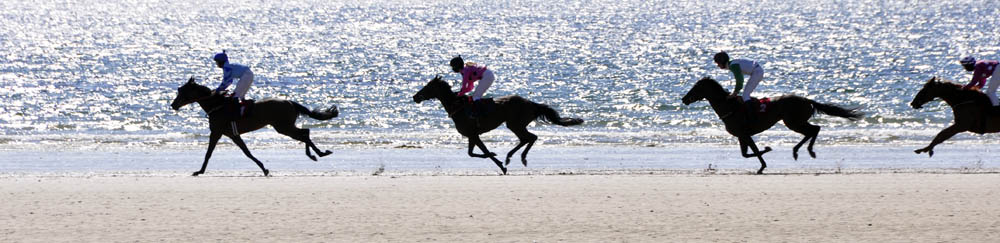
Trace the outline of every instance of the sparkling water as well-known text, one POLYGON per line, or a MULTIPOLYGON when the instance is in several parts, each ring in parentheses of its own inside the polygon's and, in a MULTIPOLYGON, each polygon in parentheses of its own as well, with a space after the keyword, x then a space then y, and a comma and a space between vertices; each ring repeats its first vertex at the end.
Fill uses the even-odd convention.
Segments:
MULTIPOLYGON (((342 148, 462 147, 465 143, 437 101, 415 104, 411 96, 437 74, 457 86, 461 76, 450 71, 446 61, 457 55, 489 67, 498 76, 487 96, 519 95, 554 107, 562 116, 586 119, 584 125, 566 128, 538 122, 529 127, 546 144, 561 146, 658 146, 674 144, 729 145, 736 141, 722 130, 722 123, 704 101, 685 106, 679 100, 695 81, 706 75, 721 80, 727 89, 733 89, 732 75, 714 66, 710 57, 719 51, 760 62, 766 71, 755 96, 794 94, 847 107, 858 107, 868 115, 858 122, 817 114, 810 122, 822 126, 819 144, 923 144, 952 120, 949 107, 936 101, 917 111, 907 105, 924 81, 935 75, 965 83, 971 76, 957 64, 960 57, 1000 58, 1000 5, 974 1, 480 1, 210 1, 45 1, 5 0, 0 5, 0 149, 30 151, 64 149, 147 148, 203 149, 208 131, 204 112, 194 104, 175 112, 168 107, 178 87, 190 77, 209 87, 216 87, 222 74, 209 57, 225 49, 233 62, 249 65, 257 76, 248 98, 287 98, 311 107, 340 106, 341 116, 325 122, 302 117, 299 125, 310 129, 317 144, 342 148)), ((246 135, 254 147, 299 148, 301 144, 269 130, 246 135)), ((756 138, 774 145, 797 142, 801 137, 780 125, 756 138)), ((489 142, 511 144, 517 139, 503 128, 484 136, 489 142)), ((994 143, 998 137, 962 134, 952 139, 958 143, 994 143)))

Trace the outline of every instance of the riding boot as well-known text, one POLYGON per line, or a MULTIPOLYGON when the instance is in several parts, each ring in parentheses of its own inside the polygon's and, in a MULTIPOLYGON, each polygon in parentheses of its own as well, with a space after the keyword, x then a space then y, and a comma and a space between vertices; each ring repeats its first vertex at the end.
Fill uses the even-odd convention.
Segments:
POLYGON ((746 101, 745 103, 746 107, 745 112, 746 118, 746 122, 748 125, 756 122, 756 118, 758 111, 759 113, 759 108, 755 102, 751 101, 746 101))

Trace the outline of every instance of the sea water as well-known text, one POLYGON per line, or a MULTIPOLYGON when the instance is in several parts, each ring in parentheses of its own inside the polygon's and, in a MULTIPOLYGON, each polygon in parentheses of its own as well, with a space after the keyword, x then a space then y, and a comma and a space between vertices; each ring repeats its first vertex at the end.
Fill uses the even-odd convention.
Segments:
MULTIPOLYGON (((753 94, 760 97, 795 94, 822 102, 860 109, 867 116, 857 122, 816 114, 810 122, 823 127, 816 145, 821 157, 799 166, 790 157, 790 147, 802 137, 781 125, 754 138, 763 146, 773 146, 777 151, 765 157, 777 168, 863 168, 996 166, 989 150, 999 136, 960 134, 938 148, 937 160, 912 154, 952 121, 950 107, 935 101, 916 111, 907 105, 926 79, 936 76, 965 83, 970 77, 956 62, 965 55, 995 59, 1000 55, 1000 6, 976 1, 629 1, 208 1, 35 1, 11 0, 0 2, 0 148, 0 171, 193 169, 201 162, 208 132, 206 114, 194 104, 175 112, 168 107, 180 85, 191 77, 210 88, 218 85, 221 74, 209 57, 225 49, 233 62, 250 66, 257 77, 247 97, 291 99, 313 108, 338 105, 341 116, 325 122, 302 117, 298 125, 311 129, 313 140, 321 147, 336 150, 314 167, 302 154, 302 144, 267 129, 244 135, 251 148, 270 166, 310 170, 367 170, 381 166, 410 170, 462 167, 492 169, 491 161, 465 157, 466 140, 457 133, 438 101, 415 104, 411 96, 437 74, 457 87, 461 76, 450 71, 446 61, 457 55, 489 67, 498 76, 487 96, 517 95, 552 106, 564 116, 587 120, 582 126, 564 127, 538 122, 528 128, 541 138, 529 157, 532 166, 557 169, 634 168, 699 169, 710 164, 732 168, 755 168, 758 162, 738 156, 738 146, 705 101, 685 106, 679 100, 700 77, 714 77, 730 90, 734 84, 731 74, 714 66, 710 57, 719 50, 762 63, 765 78, 753 94)), ((253 165, 225 139, 209 168, 254 169, 253 165)), ((504 127, 484 135, 487 144, 502 155, 518 141, 504 127)))

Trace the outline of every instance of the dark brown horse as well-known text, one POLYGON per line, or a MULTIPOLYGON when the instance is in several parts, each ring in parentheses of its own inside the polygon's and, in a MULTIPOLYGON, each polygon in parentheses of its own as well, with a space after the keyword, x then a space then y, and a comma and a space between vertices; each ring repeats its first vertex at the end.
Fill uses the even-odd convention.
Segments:
POLYGON ((584 120, 576 118, 561 118, 556 111, 546 105, 532 102, 519 96, 507 96, 494 99, 496 109, 483 117, 473 119, 465 114, 465 110, 469 106, 466 96, 458 96, 451 90, 451 86, 438 75, 428 83, 418 92, 413 97, 414 102, 418 103, 431 99, 438 99, 454 122, 458 132, 469 139, 468 155, 472 157, 492 159, 505 175, 507 171, 506 165, 510 163, 510 159, 522 146, 526 146, 521 154, 522 165, 527 166, 526 155, 538 137, 525 129, 532 121, 540 119, 562 126, 570 126, 582 124, 584 120), (519 143, 507 154, 506 163, 502 164, 499 160, 495 158, 496 154, 489 151, 480 138, 480 134, 493 130, 506 122, 507 127, 518 137, 519 143), (474 154, 474 147, 478 147, 484 154, 474 154))
POLYGON ((767 167, 762 155, 770 151, 771 147, 765 147, 763 151, 759 150, 751 136, 769 129, 781 119, 789 129, 806 136, 793 148, 793 158, 797 160, 798 150, 805 142, 810 141, 807 150, 812 158, 816 157, 813 147, 820 127, 809 123, 808 121, 816 111, 829 115, 846 118, 853 121, 861 118, 863 114, 853 109, 846 109, 834 105, 821 103, 799 96, 789 95, 773 98, 767 106, 766 112, 756 114, 756 122, 747 125, 745 113, 754 111, 747 111, 741 98, 737 96, 732 96, 715 80, 706 77, 698 81, 682 99, 683 104, 687 105, 706 98, 725 125, 727 132, 737 137, 739 141, 742 154, 745 158, 757 157, 761 164, 757 174, 762 174, 763 170, 767 167), (748 148, 753 151, 752 155, 747 153, 748 148))
POLYGON ((293 101, 277 99, 266 99, 255 102, 252 112, 248 115, 235 121, 231 119, 232 115, 227 114, 228 98, 213 92, 210 88, 197 84, 192 77, 188 82, 178 88, 178 94, 171 104, 172 109, 176 110, 188 104, 197 102, 208 115, 210 129, 209 144, 201 170, 193 173, 193 177, 204 173, 209 160, 218 141, 222 135, 229 137, 243 152, 259 166, 265 176, 269 175, 269 170, 265 169, 262 163, 252 155, 240 135, 241 134, 259 129, 267 125, 271 126, 278 132, 305 143, 306 147, 306 155, 316 162, 316 157, 311 154, 310 149, 314 151, 321 157, 331 154, 330 150, 320 151, 309 138, 309 129, 300 129, 294 125, 299 115, 303 114, 318 120, 327 120, 335 117, 340 113, 335 106, 323 111, 311 111, 305 107, 293 101))
POLYGON ((954 120, 953 124, 938 133, 928 146, 914 151, 917 155, 926 151, 930 157, 934 154, 933 148, 956 134, 967 131, 979 134, 1000 132, 1000 114, 993 112, 992 104, 985 94, 975 89, 963 89, 963 86, 933 77, 927 81, 911 102, 911 106, 915 109, 921 109, 923 105, 937 98, 941 98, 952 108, 954 120))

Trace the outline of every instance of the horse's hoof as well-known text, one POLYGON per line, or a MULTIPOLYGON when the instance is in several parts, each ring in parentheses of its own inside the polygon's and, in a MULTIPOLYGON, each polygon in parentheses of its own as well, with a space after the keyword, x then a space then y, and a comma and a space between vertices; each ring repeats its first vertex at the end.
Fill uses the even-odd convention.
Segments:
POLYGON ((761 170, 758 170, 756 174, 758 175, 762 175, 763 173, 762 174, 763 169, 759 169, 761 170))
POLYGON ((314 161, 318 161, 318 160, 315 156, 309 155, 308 156, 309 158, 314 161))
POLYGON ((265 177, 269 177, 270 176, 269 171, 270 170, 264 169, 263 168, 263 172, 265 177))
POLYGON ((522 159, 522 163, 526 168, 527 166, 527 160, 526 159, 522 159))
POLYGON ((503 167, 501 168, 502 172, 503 175, 507 175, 507 168, 505 167, 503 167))
POLYGON ((815 159, 817 157, 815 152, 811 151, 809 151, 809 153, 811 157, 811 158, 815 159))
POLYGON ((200 171, 197 172, 195 172, 191 175, 194 176, 198 176, 204 173, 200 171))
POLYGON ((928 152, 928 156, 931 157, 933 156, 934 152, 935 151, 931 150, 929 151, 928 152))
POLYGON ((504 166, 506 166, 510 164, 510 157, 507 157, 505 161, 504 166))
POLYGON ((795 152, 793 152, 793 159, 797 161, 798 154, 795 152))
POLYGON ((763 151, 762 153, 761 151, 762 154, 768 152, 772 151, 771 147, 767 146, 769 147, 765 147, 763 151))
POLYGON ((325 151, 321 153, 319 153, 317 154, 321 157, 324 157, 329 155, 332 154, 332 151, 328 150, 325 151))

